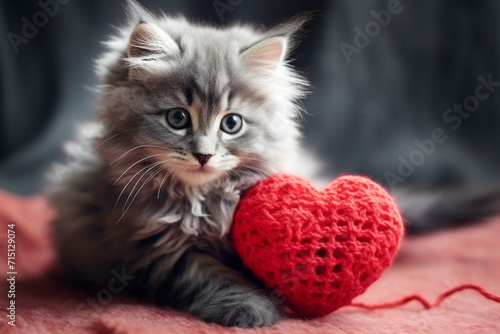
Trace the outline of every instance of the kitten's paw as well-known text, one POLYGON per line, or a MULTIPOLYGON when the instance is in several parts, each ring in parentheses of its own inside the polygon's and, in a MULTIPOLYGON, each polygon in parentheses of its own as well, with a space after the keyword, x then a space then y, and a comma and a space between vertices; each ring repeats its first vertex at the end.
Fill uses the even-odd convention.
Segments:
POLYGON ((234 327, 241 327, 245 328, 269 326, 279 321, 281 316, 278 308, 272 300, 260 295, 253 294, 249 295, 240 295, 241 299, 225 300, 220 300, 216 303, 212 303, 199 316, 207 322, 213 322, 223 326, 234 327))

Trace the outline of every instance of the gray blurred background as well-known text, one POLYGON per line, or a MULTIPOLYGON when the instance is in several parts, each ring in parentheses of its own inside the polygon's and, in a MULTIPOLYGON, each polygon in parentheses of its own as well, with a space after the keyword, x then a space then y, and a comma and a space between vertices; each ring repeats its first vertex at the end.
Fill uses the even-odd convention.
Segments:
MULTIPOLYGON (((348 173, 367 174, 390 188, 414 185, 429 188, 463 184, 474 185, 492 185, 500 182, 500 157, 498 153, 500 113, 500 1, 447 0, 355 1, 346 0, 320 1, 282 0, 278 1, 234 0, 207 1, 141 0, 148 8, 225 26, 240 21, 269 26, 303 11, 315 11, 315 19, 307 25, 303 41, 297 49, 295 65, 307 74, 315 90, 305 102, 308 113, 303 122, 307 145, 326 161, 327 172, 331 174, 348 173)), ((44 184, 43 174, 67 160, 60 150, 62 142, 73 135, 76 122, 92 118, 95 95, 89 88, 96 84, 92 62, 102 49, 99 43, 123 21, 122 1, 78 0, 2 0, 0 7, 0 188, 21 194, 38 193, 44 184)))

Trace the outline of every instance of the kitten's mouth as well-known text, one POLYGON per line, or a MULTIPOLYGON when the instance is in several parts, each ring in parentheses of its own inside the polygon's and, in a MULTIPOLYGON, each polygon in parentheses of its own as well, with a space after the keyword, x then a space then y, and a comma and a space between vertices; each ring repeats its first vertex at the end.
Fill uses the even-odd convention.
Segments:
POLYGON ((197 186, 213 181, 219 177, 220 173, 214 168, 206 165, 200 166, 202 165, 193 165, 184 169, 177 175, 186 183, 195 186, 197 186))

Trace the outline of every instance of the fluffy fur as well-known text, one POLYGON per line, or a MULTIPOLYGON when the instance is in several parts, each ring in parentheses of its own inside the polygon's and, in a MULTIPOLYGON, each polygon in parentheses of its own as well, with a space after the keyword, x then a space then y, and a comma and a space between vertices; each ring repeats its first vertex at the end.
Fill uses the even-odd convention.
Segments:
POLYGON ((97 117, 75 144, 68 146, 68 154, 76 155, 73 161, 79 161, 51 191, 51 198, 61 212, 55 227, 55 235, 63 263, 72 275, 86 284, 107 285, 113 269, 132 275, 134 289, 158 302, 222 325, 246 327, 270 325, 281 317, 278 306, 239 264, 227 235, 241 193, 260 179, 277 172, 288 172, 299 154, 299 101, 304 95, 307 82, 287 63, 294 36, 304 22, 304 18, 292 20, 267 31, 260 31, 248 26, 235 26, 223 29, 191 23, 181 17, 155 16, 132 1, 128 1, 129 23, 105 43, 106 51, 97 62, 96 69, 101 82, 97 117), (167 111, 181 107, 190 114, 190 125, 182 129, 174 129, 166 119, 167 111), (226 115, 237 114, 244 120, 241 130, 234 134, 223 132, 220 125, 226 115), (200 160, 199 156, 209 157, 208 162, 200 160))

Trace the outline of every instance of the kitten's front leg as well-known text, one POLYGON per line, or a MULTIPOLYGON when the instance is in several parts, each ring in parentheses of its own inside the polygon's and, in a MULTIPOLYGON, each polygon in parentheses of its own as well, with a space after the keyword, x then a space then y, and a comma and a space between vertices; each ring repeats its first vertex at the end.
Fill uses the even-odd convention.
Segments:
POLYGON ((181 260, 173 269, 171 274, 155 293, 155 298, 159 302, 169 305, 179 310, 188 312, 208 322, 213 322, 225 326, 250 327, 258 327, 272 325, 280 319, 280 312, 277 303, 257 288, 253 286, 238 272, 229 268, 216 259, 205 253, 192 251, 185 254, 181 260))

